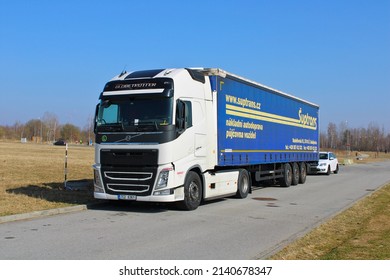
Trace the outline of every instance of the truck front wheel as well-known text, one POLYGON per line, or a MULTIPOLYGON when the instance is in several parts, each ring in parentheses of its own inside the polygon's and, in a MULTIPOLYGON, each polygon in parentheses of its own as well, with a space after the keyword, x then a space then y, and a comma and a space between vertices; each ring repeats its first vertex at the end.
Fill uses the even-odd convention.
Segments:
POLYGON ((187 210, 195 210, 200 204, 202 197, 202 184, 200 178, 198 174, 192 171, 190 171, 187 175, 184 185, 184 200, 179 202, 177 204, 180 209, 187 210))

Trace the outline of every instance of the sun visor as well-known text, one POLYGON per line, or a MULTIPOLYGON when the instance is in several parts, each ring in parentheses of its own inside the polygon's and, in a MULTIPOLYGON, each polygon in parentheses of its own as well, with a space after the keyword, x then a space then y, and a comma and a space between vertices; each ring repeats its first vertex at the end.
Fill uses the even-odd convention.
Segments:
POLYGON ((156 78, 154 79, 146 79, 124 80, 117 80, 108 82, 105 86, 101 96, 108 96, 142 94, 157 94, 163 97, 173 97, 173 80, 169 78, 156 78))

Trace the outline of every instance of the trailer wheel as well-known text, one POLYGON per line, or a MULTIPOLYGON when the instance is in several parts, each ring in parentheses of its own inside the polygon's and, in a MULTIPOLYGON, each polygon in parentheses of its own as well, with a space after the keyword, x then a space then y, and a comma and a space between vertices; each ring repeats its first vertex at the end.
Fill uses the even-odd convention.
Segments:
POLYGON ((290 164, 289 163, 285 163, 283 167, 283 177, 281 179, 281 183, 280 181, 281 186, 285 187, 289 187, 291 185, 292 181, 292 169, 290 164))
POLYGON ((304 184, 306 180, 307 174, 307 170, 306 163, 302 162, 299 165, 299 171, 300 169, 299 176, 299 182, 300 184, 304 184))
POLYGON ((184 200, 177 203, 178 208, 185 210, 195 210, 200 204, 202 197, 202 184, 200 178, 198 174, 192 171, 190 171, 187 175, 184 185, 184 200))
POLYGON ((245 169, 240 169, 239 172, 237 186, 237 192, 235 196, 235 197, 240 198, 246 198, 249 192, 250 187, 250 177, 248 171, 245 169))
POLYGON ((291 185, 297 185, 299 182, 299 176, 300 174, 298 165, 295 161, 293 164, 292 162, 292 180, 291 185))

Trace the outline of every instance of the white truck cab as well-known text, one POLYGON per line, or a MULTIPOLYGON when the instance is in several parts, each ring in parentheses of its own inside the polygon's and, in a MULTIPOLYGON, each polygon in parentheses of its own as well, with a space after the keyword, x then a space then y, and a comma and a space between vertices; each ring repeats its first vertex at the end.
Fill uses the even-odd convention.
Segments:
MULTIPOLYGON (((217 155, 216 146, 216 123, 212 100, 215 98, 210 90, 210 80, 190 69, 157 69, 159 70, 141 71, 121 74, 108 82, 100 96, 100 103, 97 107, 95 132, 96 136, 95 163, 94 167, 95 177, 95 187, 94 196, 99 199, 130 200, 163 202, 186 201, 180 206, 187 209, 195 209, 202 199, 217 195, 235 194, 237 186, 221 189, 220 192, 215 188, 203 192, 202 183, 206 177, 214 176, 204 172, 215 168, 217 155)), ((230 176, 219 176, 224 181, 237 180, 237 172, 233 172, 230 176)))

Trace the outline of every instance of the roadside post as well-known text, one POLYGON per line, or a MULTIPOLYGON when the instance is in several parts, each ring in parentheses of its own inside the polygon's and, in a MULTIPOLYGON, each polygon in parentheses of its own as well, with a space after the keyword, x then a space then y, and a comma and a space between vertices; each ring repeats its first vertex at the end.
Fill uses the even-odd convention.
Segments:
POLYGON ((64 188, 66 191, 67 187, 67 176, 68 170, 67 166, 68 154, 68 143, 66 143, 65 148, 65 157, 64 162, 65 160, 64 167, 64 188))

